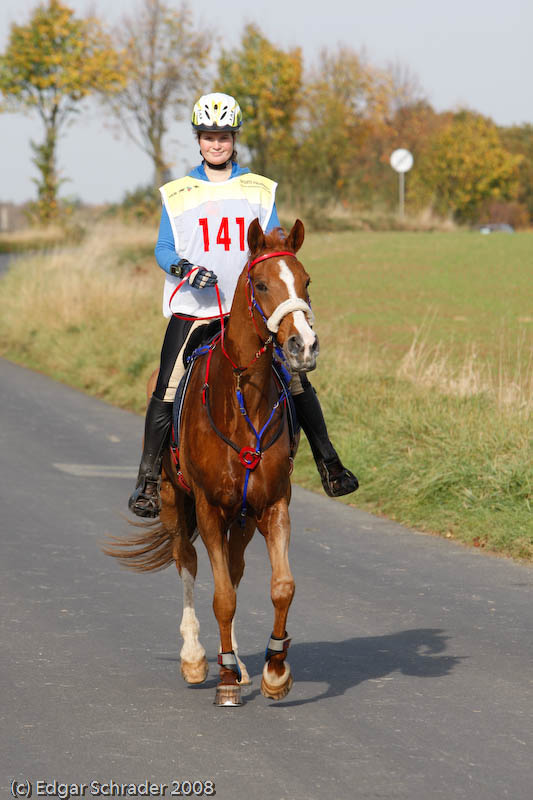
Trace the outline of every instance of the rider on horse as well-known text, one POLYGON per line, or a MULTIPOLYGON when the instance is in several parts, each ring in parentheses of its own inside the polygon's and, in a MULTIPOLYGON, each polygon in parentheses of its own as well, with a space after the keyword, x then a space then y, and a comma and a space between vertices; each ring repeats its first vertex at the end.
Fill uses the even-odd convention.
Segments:
MULTIPOLYGON (((160 368, 156 386, 147 408, 143 451, 135 490, 128 501, 131 511, 141 517, 158 517, 161 505, 159 490, 163 453, 169 442, 174 397, 180 380, 184 373, 183 350, 193 331, 208 319, 219 316, 219 307, 214 286, 218 284, 223 314, 229 313, 237 281, 246 259, 245 246, 248 226, 257 217, 264 231, 268 232, 280 226, 275 204, 276 183, 237 165, 234 144, 243 119, 240 107, 234 98, 219 92, 201 96, 193 108, 192 123, 199 143, 202 162, 184 178, 165 184, 161 189, 163 208, 155 253, 158 264, 167 273, 163 301, 163 314, 170 319, 162 347, 160 368)), ((358 486, 357 479, 342 463, 330 441, 321 408, 315 391, 303 372, 292 376, 290 387, 299 423, 306 434, 326 492, 329 496, 340 496, 355 491, 358 486)))

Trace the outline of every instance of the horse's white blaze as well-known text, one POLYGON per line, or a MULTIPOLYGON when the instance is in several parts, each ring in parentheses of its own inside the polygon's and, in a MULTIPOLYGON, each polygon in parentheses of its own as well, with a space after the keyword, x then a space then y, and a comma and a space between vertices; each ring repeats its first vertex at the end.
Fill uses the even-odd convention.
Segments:
MULTIPOLYGON (((306 358, 309 350, 314 346, 316 340, 316 336, 309 324, 303 311, 295 311, 293 314, 294 324, 304 344, 306 358)), ((290 299, 299 299, 295 288, 294 275, 287 265, 284 259, 279 260, 280 272, 280 277, 286 285, 290 299)))
POLYGON ((199 641, 198 637, 200 628, 198 620, 196 616, 194 605, 194 577, 186 568, 182 568, 181 572, 181 576, 183 583, 183 613, 180 628, 180 632, 184 641, 180 654, 182 661, 193 663, 201 662, 205 657, 205 650, 199 641))

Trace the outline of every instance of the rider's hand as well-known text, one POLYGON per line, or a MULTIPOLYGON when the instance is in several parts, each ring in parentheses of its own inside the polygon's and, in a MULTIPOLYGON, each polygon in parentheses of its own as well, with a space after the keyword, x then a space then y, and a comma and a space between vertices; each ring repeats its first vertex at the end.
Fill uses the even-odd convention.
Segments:
POLYGON ((202 267, 193 267, 193 271, 188 279, 189 284, 194 288, 199 289, 215 286, 218 281, 218 279, 215 273, 202 267))
POLYGON ((190 272, 191 273, 188 277, 188 282, 193 288, 200 289, 217 285, 218 279, 215 273, 202 267, 194 265, 187 260, 183 258, 176 265, 172 265, 170 269, 171 274, 181 279, 190 272))

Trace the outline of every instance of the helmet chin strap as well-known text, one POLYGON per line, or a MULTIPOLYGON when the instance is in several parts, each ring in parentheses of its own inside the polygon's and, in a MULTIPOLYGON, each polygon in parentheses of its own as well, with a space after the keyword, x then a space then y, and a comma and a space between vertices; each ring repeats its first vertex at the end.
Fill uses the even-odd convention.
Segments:
POLYGON ((227 168, 231 163, 232 162, 231 158, 226 161, 226 162, 219 164, 212 164, 209 162, 204 158, 203 163, 211 169, 216 170, 223 170, 227 168))

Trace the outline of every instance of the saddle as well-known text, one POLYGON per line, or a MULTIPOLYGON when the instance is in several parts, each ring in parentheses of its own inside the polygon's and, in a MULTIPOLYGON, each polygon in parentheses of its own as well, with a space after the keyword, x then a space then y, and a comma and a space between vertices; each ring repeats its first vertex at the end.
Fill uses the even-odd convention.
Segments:
MULTIPOLYGON (((189 489, 184 482, 179 467, 180 430, 183 407, 192 372, 198 359, 205 357, 220 338, 220 320, 214 320, 209 323, 198 327, 191 335, 183 353, 183 361, 186 371, 179 383, 173 404, 171 442, 171 451, 180 482, 184 488, 189 489)), ((274 359, 272 363, 273 376, 280 392, 283 396, 283 405, 288 424, 291 447, 291 459, 296 449, 296 441, 300 428, 293 399, 289 390, 290 374, 281 362, 274 359)))

